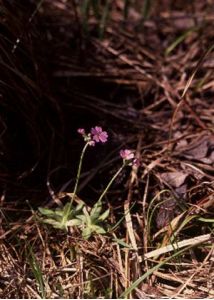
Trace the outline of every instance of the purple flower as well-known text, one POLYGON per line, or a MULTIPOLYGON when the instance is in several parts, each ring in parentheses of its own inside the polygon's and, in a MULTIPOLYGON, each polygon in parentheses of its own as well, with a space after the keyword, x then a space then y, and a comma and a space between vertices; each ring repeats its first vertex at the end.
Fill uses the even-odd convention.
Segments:
POLYGON ((96 128, 92 128, 91 131, 93 141, 95 141, 97 143, 102 142, 100 143, 105 143, 107 141, 108 137, 108 136, 107 132, 102 130, 102 127, 96 126, 94 127, 96 128))
POLYGON ((80 128, 76 131, 83 136, 85 135, 85 129, 81 128, 80 128))
POLYGON ((120 155, 122 159, 127 161, 130 160, 134 159, 134 155, 133 151, 132 151, 128 149, 125 149, 120 151, 120 155))
POLYGON ((141 165, 140 160, 141 159, 135 158, 134 157, 133 164, 132 162, 133 166, 138 167, 141 165))
POLYGON ((92 141, 92 140, 88 142, 89 146, 95 146, 95 141, 92 141))

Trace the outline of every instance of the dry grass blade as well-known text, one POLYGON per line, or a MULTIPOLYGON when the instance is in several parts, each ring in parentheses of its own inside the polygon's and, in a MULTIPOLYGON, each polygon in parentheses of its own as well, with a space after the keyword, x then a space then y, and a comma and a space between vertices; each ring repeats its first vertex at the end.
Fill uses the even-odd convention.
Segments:
POLYGON ((206 257, 205 258, 200 267, 199 266, 196 270, 184 284, 180 287, 178 292, 174 295, 173 296, 174 298, 178 297, 188 284, 190 284, 195 275, 198 274, 201 270, 208 260, 213 254, 214 250, 214 246, 213 245, 210 251, 206 257))
MULTIPOLYGON (((189 106, 185 98, 187 92, 196 74, 202 65, 207 55, 208 57, 209 53, 211 53, 214 48, 214 45, 213 45, 208 48, 208 49, 203 55, 197 64, 194 71, 193 72, 186 84, 182 94, 180 98, 180 100, 173 114, 171 121, 170 128, 170 132, 169 139, 173 138, 172 137, 172 133, 174 121, 179 110, 183 103, 183 102, 189 106)), ((200 120, 196 114, 192 111, 200 126, 205 130, 207 129, 206 125, 200 120)))
POLYGON ((135 298, 213 298, 214 257, 211 251, 213 239, 214 164, 214 143, 213 134, 214 118, 213 99, 214 95, 213 48, 210 43, 213 38, 213 9, 211 1, 187 1, 184 8, 182 1, 144 1, 144 16, 142 16, 142 1, 50 0, 16 0, 10 1, 0 0, 1 9, 0 20, 0 223, 0 297, 7 298, 93 298, 97 299, 126 297, 135 298), (66 233, 41 222, 37 207, 51 207, 56 213, 74 197, 74 204, 84 201, 85 206, 90 210, 109 181, 123 164, 119 154, 120 149, 134 149, 140 164, 136 167, 126 166, 112 184, 110 189, 103 199, 103 210, 107 209, 105 228, 106 232, 101 235, 93 233, 87 241, 81 235, 82 225, 70 227, 66 233), (97 125, 107 131, 109 136, 108 143, 90 148, 86 155, 77 195, 72 194, 79 156, 83 143, 76 131, 80 127, 89 132, 91 127, 97 125))
POLYGON ((208 242, 212 240, 212 236, 211 234, 207 234, 205 235, 199 236, 189 239, 188 239, 171 244, 155 250, 144 254, 144 256, 146 259, 158 256, 169 252, 174 251, 181 248, 191 245, 193 246, 198 244, 208 242))

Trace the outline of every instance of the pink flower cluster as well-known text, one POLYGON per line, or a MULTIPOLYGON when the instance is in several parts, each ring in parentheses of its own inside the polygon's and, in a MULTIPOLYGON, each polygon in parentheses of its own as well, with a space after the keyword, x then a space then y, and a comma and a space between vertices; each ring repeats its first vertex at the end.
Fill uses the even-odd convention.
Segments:
POLYGON ((135 158, 134 152, 128 149, 125 149, 120 151, 120 155, 123 160, 125 164, 133 166, 139 166, 140 164, 140 163, 139 159, 135 158))
POLYGON ((100 142, 102 143, 106 143, 108 139, 108 133, 105 131, 103 131, 102 127, 96 126, 93 129, 92 127, 90 133, 86 134, 85 129, 81 128, 78 129, 77 132, 82 135, 85 141, 91 146, 95 146, 95 144, 100 142))
POLYGON ((120 153, 121 158, 123 158, 125 160, 132 160, 134 158, 134 154, 133 151, 126 149, 125 150, 121 150, 120 153))
MULTIPOLYGON (((85 142, 89 144, 87 145, 94 146, 95 146, 96 143, 106 143, 108 139, 108 133, 101 128, 103 127, 96 126, 91 128, 90 133, 86 133, 84 128, 80 128, 76 131, 83 137, 85 142)), ((128 149, 124 149, 120 151, 120 155, 123 160, 124 164, 131 166, 139 166, 140 164, 139 159, 136 158, 133 151, 128 149)))
POLYGON ((91 129, 91 132, 92 138, 96 143, 100 142, 103 143, 107 142, 108 136, 107 132, 102 130, 102 127, 96 126, 96 127, 91 129))

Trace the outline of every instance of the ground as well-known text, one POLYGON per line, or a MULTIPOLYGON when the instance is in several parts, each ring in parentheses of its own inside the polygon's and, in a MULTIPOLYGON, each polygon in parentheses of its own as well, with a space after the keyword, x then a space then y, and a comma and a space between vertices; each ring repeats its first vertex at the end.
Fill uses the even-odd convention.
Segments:
POLYGON ((213 59, 213 12, 212 1, 145 1, 82 1, 77 5, 75 0, 2 1, 0 20, 1 31, 0 92, 1 197, 0 216, 0 298, 139 298, 214 298, 214 262, 213 245, 214 199, 214 113, 213 98, 214 94, 213 59), (59 230, 43 222, 37 207, 55 209, 71 202, 80 154, 85 142, 76 130, 83 127, 88 133, 95 126, 102 127, 108 134, 108 141, 89 148, 84 158, 80 181, 74 203, 82 201, 89 213, 110 180, 122 165, 122 159, 119 154, 121 149, 131 149, 139 163, 125 166, 102 199, 102 213, 108 209, 110 213, 102 225, 107 233, 101 234, 94 233, 87 239, 82 237, 80 226, 69 227, 67 231, 59 230))

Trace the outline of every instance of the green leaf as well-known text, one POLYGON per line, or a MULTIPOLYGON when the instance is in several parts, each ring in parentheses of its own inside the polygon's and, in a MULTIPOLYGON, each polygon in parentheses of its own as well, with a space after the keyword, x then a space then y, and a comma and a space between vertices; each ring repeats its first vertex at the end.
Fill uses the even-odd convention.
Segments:
POLYGON ((214 225, 214 218, 205 218, 201 217, 197 219, 202 222, 213 223, 214 225))
POLYGON ((128 17, 128 15, 130 7, 130 0, 125 0, 124 7, 124 19, 126 20, 128 17))
POLYGON ((38 209, 41 214, 47 216, 51 216, 55 215, 55 212, 53 210, 45 208, 39 207, 38 209))
POLYGON ((105 221, 103 220, 107 219, 108 215, 109 217, 110 209, 107 209, 104 213, 99 216, 98 220, 101 221, 105 221))
POLYGON ((91 0, 91 3, 94 14, 97 20, 99 19, 99 15, 100 15, 99 11, 99 7, 98 2, 97 0, 91 0))
POLYGON ((81 8, 82 21, 82 25, 84 33, 85 34, 89 33, 88 32, 88 22, 89 14, 90 4, 90 0, 84 0, 80 8, 81 8))
POLYGON ((150 12, 151 6, 151 2, 153 1, 149 0, 145 0, 143 3, 142 14, 142 16, 145 21, 146 18, 147 20, 150 12))
POLYGON ((81 211, 84 205, 85 205, 83 201, 81 201, 77 206, 75 209, 76 213, 77 212, 81 211))
POLYGON ((132 246, 128 244, 121 239, 119 239, 116 238, 112 240, 114 241, 119 245, 126 248, 132 249, 132 246))
POLYGON ((109 16, 110 8, 110 2, 111 1, 107 0, 104 9, 103 7, 103 11, 99 27, 99 35, 102 40, 106 27, 109 16))
POLYGON ((54 226, 52 227, 59 226, 61 223, 53 219, 44 219, 43 222, 47 224, 54 226))
POLYGON ((82 224, 82 221, 79 219, 72 219, 68 221, 67 220, 66 225, 67 227, 72 226, 78 226, 82 224))
POLYGON ((92 228, 88 227, 84 228, 82 232, 82 236, 84 239, 88 239, 91 235, 92 231, 92 228))
POLYGON ((80 220, 84 223, 87 223, 87 219, 85 215, 77 215, 76 218, 80 220))
POLYGON ((41 267, 40 266, 33 251, 33 248, 29 247, 29 253, 27 253, 27 257, 32 271, 38 285, 39 291, 41 295, 41 298, 45 299, 46 298, 45 283, 41 267))
POLYGON ((85 223, 90 225, 92 220, 91 219, 91 218, 85 206, 83 209, 83 211, 85 218, 85 223))
POLYGON ((100 226, 96 225, 92 225, 92 227, 93 231, 97 233, 98 234, 105 234, 106 233, 105 229, 100 226))
POLYGON ((137 288, 140 283, 144 281, 147 277, 153 274, 153 272, 157 270, 173 258, 178 256, 188 250, 192 248, 193 247, 192 245, 190 246, 185 248, 177 252, 171 256, 162 261, 150 269, 145 273, 141 276, 135 281, 127 288, 126 289, 119 297, 119 299, 122 299, 127 298, 127 297, 131 292, 137 288))
POLYGON ((190 35, 190 34, 198 29, 197 27, 192 27, 194 28, 191 28, 187 30, 174 41, 165 51, 165 55, 169 55, 178 45, 184 41, 186 37, 190 35))
POLYGON ((55 215, 62 217, 64 212, 63 209, 64 208, 56 208, 55 211, 55 215))
POLYGON ((98 201, 93 207, 90 213, 90 217, 92 221, 92 222, 98 219, 99 216, 101 212, 102 208, 102 202, 100 201, 98 201))
POLYGON ((71 210, 72 209, 71 204, 69 201, 68 203, 66 203, 63 209, 63 213, 66 215, 68 215, 71 210))
POLYGON ((70 202, 69 202, 64 206, 63 210, 63 214, 61 222, 62 227, 64 227, 68 220, 72 218, 73 213, 72 211, 72 207, 70 202))

